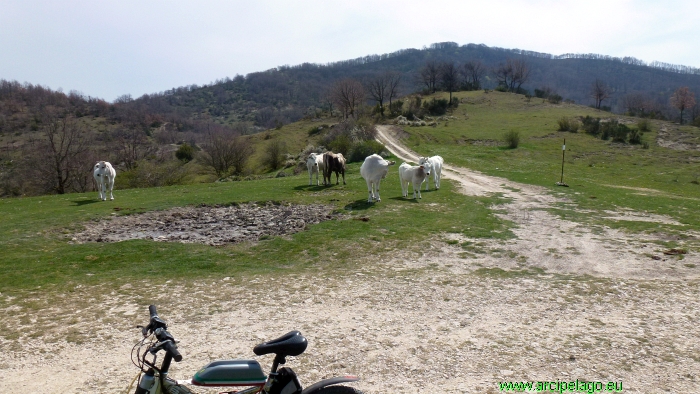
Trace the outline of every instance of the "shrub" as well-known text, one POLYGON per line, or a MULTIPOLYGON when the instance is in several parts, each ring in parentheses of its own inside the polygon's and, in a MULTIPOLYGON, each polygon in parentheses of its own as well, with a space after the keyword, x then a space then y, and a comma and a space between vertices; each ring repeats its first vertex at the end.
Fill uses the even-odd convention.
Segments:
POLYGON ((641 144, 642 142, 642 134, 643 134, 640 130, 636 129, 630 129, 629 132, 629 143, 632 144, 641 144))
POLYGON ((340 134, 332 141, 328 144, 331 151, 342 154, 345 156, 347 156, 352 147, 352 141, 350 137, 346 134, 340 134))
POLYGON ((640 132, 642 132, 642 133, 651 131, 651 122, 647 119, 643 119, 637 122, 637 127, 640 132))
POLYGON ((557 104, 561 103, 563 97, 557 94, 550 94, 547 99, 548 101, 549 102, 553 104, 557 104))
POLYGON ((577 132, 580 126, 579 122, 577 120, 566 117, 561 117, 557 122, 559 126, 558 131, 567 131, 575 133, 577 132))
POLYGON ((399 100, 392 102, 389 107, 390 116, 393 117, 397 116, 397 115, 401 114, 402 109, 403 105, 403 101, 399 100))
POLYGON ((449 101, 446 99, 437 99, 433 98, 431 101, 427 101, 423 103, 423 108, 430 114, 436 116, 444 115, 447 111, 449 105, 449 101))
POLYGON ((493 90, 501 92, 507 92, 508 90, 508 88, 507 87, 503 85, 499 85, 493 90))
POLYGON ((178 149, 175 153, 176 158, 184 162, 188 162, 192 160, 194 157, 195 149, 190 145, 186 143, 183 143, 178 149))
POLYGON ((384 145, 380 143, 375 140, 368 140, 366 141, 360 142, 353 145, 351 153, 348 159, 349 162, 359 162, 364 161, 365 158, 373 154, 379 154, 386 149, 385 148, 384 145))
POLYGON ((601 133, 601 127, 600 118, 594 118, 588 115, 582 119, 582 127, 585 131, 587 133, 592 135, 597 136, 601 133))
POLYGON ((601 139, 606 140, 612 138, 613 142, 626 142, 628 135, 631 132, 630 128, 623 124, 621 124, 616 120, 612 120, 602 124, 602 128, 601 139))
POLYGON ((518 147, 520 139, 519 132, 514 130, 512 130, 504 134, 504 139, 508 148, 510 149, 514 149, 518 147))
POLYGON ((265 146, 262 160, 263 164, 274 170, 278 169, 284 162, 284 152, 286 149, 286 145, 283 141, 277 140, 272 140, 265 146))

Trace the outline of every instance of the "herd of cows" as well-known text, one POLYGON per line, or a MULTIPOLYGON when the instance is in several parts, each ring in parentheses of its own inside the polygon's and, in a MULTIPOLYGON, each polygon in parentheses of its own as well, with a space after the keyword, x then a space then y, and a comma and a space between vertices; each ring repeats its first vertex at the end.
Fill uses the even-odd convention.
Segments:
MULTIPOLYGON (((429 177, 432 171, 436 190, 440 187, 441 173, 444 161, 439 155, 430 157, 420 157, 418 165, 413 166, 404 162, 399 167, 399 175, 403 197, 408 197, 408 185, 411 184, 413 188, 413 199, 421 198, 420 189, 422 183, 426 181, 426 191, 429 187, 429 177)), ((307 160, 307 167, 309 175, 309 185, 313 185, 313 175, 316 175, 316 186, 320 185, 319 174, 323 174, 323 185, 331 185, 331 175, 334 171, 336 175, 336 184, 339 184, 339 174, 341 174, 345 185, 345 158, 339 153, 326 152, 322 154, 311 153, 307 160)), ((386 160, 375 153, 366 158, 360 168, 360 174, 366 181, 369 195, 368 202, 382 201, 379 194, 381 180, 385 178, 391 166, 396 162, 386 160)))
MULTIPOLYGON (((421 184, 426 181, 426 190, 428 190, 430 181, 429 177, 432 171, 435 188, 439 190, 443 159, 440 155, 430 157, 420 157, 418 165, 414 166, 404 162, 399 167, 399 175, 403 197, 408 197, 408 185, 411 184, 413 188, 413 199, 422 198, 420 191, 421 184)), ((311 153, 307 159, 307 167, 309 174, 309 185, 312 185, 312 180, 314 173, 316 177, 316 186, 320 185, 319 174, 323 174, 323 185, 331 185, 331 174, 335 172, 337 185, 341 176, 345 186, 345 157, 339 153, 327 152, 322 154, 311 153)), ((369 195, 368 202, 382 201, 379 194, 381 180, 386 178, 390 166, 395 164, 395 161, 388 161, 374 153, 366 158, 360 168, 360 174, 366 181, 369 195)), ((110 163, 105 161, 100 161, 95 164, 93 173, 99 193, 100 200, 105 201, 109 192, 110 200, 114 200, 113 191, 116 172, 110 163)))

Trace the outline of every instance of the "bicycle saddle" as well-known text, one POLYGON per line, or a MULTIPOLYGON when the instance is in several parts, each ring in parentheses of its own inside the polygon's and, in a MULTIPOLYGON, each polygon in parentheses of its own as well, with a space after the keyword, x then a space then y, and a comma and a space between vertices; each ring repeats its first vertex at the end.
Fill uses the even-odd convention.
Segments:
POLYGON ((275 354, 281 356, 296 356, 304 352, 308 344, 307 340, 300 332, 295 330, 288 333, 276 339, 259 344, 253 348, 253 352, 257 355, 275 354))

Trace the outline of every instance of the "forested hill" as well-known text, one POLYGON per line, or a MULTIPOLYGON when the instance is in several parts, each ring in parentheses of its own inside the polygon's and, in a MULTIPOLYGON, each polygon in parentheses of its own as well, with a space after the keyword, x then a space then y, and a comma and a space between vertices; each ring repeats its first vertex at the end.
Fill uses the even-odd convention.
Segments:
MULTIPOLYGON (((601 105, 619 113, 629 112, 632 102, 667 118, 678 115, 669 105, 669 97, 678 87, 687 86, 693 92, 700 93, 700 69, 660 63, 647 64, 634 58, 619 58, 590 54, 583 55, 567 54, 558 56, 516 49, 506 49, 473 44, 460 46, 454 42, 436 43, 423 49, 406 49, 383 55, 374 55, 326 64, 304 64, 292 66, 281 66, 270 70, 222 79, 205 86, 186 86, 147 95, 134 99, 126 94, 113 103, 72 92, 66 95, 43 87, 3 80, 0 89, 0 132, 16 133, 37 128, 36 112, 47 106, 59 107, 77 116, 90 115, 110 118, 112 122, 139 124, 146 130, 150 125, 167 124, 181 131, 195 129, 199 120, 211 120, 249 133, 251 124, 264 129, 291 122, 328 106, 331 87, 339 80, 348 78, 367 83, 389 70, 402 78, 398 88, 399 95, 423 91, 428 88, 420 74, 429 65, 453 64, 458 72, 457 89, 465 89, 464 65, 475 61, 484 67, 480 88, 494 89, 499 85, 495 69, 511 60, 523 61, 529 71, 527 79, 521 84, 522 91, 532 92, 545 89, 583 105, 592 105, 591 86, 597 80, 606 85, 609 95, 601 105)), ((439 80, 435 87, 441 89, 439 80)), ((369 97, 367 103, 374 103, 369 97)))
POLYGON ((420 72, 429 62, 455 64, 459 70, 468 61, 479 61, 486 67, 482 88, 496 88, 498 83, 493 70, 510 59, 524 59, 531 71, 528 79, 521 87, 531 92, 547 87, 564 98, 586 105, 595 104, 590 95, 591 85, 597 78, 610 88, 610 97, 602 103, 616 112, 625 112, 625 99, 633 95, 652 102, 659 107, 668 107, 669 97, 678 87, 687 86, 694 92, 700 92, 700 69, 655 62, 648 64, 634 58, 619 58, 590 54, 583 55, 569 54, 559 56, 515 49, 505 49, 472 44, 460 46, 455 43, 439 43, 423 49, 407 49, 388 54, 370 56, 327 64, 304 64, 293 66, 283 66, 269 70, 217 81, 207 86, 185 86, 135 99, 134 105, 145 105, 151 111, 162 113, 172 112, 190 116, 206 113, 224 123, 248 120, 265 127, 298 119, 312 107, 322 107, 330 86, 335 81, 345 78, 367 81, 386 71, 397 71, 401 76, 400 92, 404 94, 419 91, 425 87, 421 81, 420 72))

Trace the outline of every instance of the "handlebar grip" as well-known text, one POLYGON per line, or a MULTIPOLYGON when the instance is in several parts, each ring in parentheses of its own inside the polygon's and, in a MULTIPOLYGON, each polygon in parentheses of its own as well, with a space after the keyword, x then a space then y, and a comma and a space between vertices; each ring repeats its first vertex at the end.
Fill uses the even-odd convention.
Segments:
POLYGON ((157 316, 157 310, 155 305, 150 305, 149 308, 150 317, 152 318, 157 316))
POLYGON ((182 356, 177 349, 177 347, 171 341, 167 341, 164 346, 164 351, 165 349, 166 353, 171 355, 176 362, 180 362, 183 358, 182 356))

